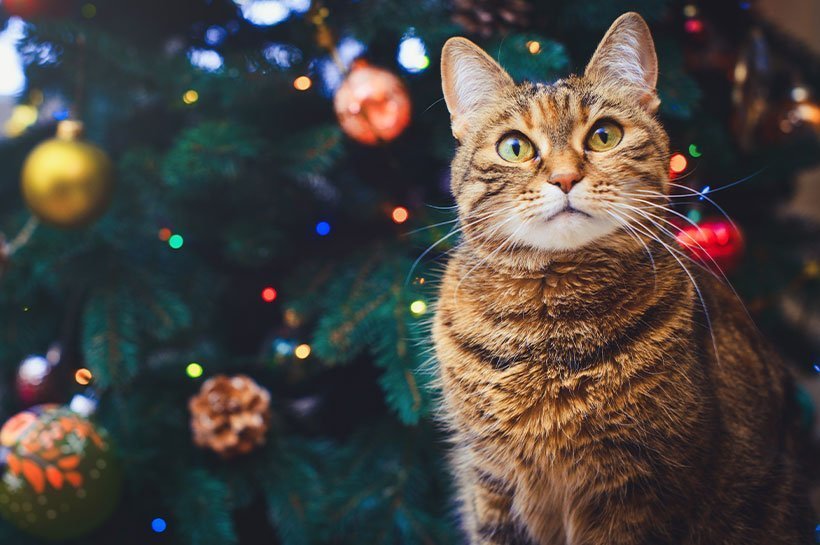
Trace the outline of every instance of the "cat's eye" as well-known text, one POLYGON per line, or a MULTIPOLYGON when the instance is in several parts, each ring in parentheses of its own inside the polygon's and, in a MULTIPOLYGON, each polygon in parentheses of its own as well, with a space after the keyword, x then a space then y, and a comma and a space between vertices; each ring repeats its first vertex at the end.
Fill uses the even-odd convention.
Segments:
POLYGON ((503 137, 497 144, 497 151, 500 157, 506 161, 511 162, 523 162, 532 159, 535 155, 535 149, 532 143, 523 135, 519 133, 512 133, 503 137))
POLYGON ((600 152, 606 151, 615 147, 623 139, 623 130, 620 125, 610 120, 603 120, 596 123, 591 130, 586 140, 586 145, 589 150, 600 152))

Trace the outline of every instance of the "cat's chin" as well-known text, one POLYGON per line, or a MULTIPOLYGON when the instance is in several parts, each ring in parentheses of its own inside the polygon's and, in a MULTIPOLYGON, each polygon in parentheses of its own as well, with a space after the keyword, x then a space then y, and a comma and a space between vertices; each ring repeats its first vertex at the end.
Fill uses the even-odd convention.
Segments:
POLYGON ((534 249, 551 252, 563 252, 577 250, 588 246, 597 241, 601 240, 617 230, 618 226, 611 221, 597 218, 586 213, 578 211, 573 212, 563 211, 546 219, 524 221, 517 217, 507 224, 506 229, 509 236, 513 236, 515 241, 520 245, 525 245, 534 249))

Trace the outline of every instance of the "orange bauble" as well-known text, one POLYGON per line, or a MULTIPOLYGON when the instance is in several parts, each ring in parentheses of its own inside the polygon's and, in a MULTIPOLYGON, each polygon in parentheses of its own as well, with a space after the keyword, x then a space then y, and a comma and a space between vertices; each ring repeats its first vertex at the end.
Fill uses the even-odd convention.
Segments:
POLYGON ((409 123, 411 115, 411 103, 407 89, 397 76, 386 70, 371 66, 360 59, 354 65, 335 95, 334 106, 340 125, 346 134, 363 144, 374 145, 390 141, 402 133, 409 123))

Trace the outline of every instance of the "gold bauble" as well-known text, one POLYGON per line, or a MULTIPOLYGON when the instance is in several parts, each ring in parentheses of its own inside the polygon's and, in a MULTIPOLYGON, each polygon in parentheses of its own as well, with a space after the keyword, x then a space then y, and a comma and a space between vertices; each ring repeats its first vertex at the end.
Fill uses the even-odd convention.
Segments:
POLYGON ((24 200, 35 215, 45 223, 64 228, 80 227, 99 217, 107 208, 113 188, 113 165, 109 158, 100 148, 80 140, 83 125, 76 121, 63 121, 58 125, 56 137, 40 144, 30 153, 23 166, 21 184, 24 200))

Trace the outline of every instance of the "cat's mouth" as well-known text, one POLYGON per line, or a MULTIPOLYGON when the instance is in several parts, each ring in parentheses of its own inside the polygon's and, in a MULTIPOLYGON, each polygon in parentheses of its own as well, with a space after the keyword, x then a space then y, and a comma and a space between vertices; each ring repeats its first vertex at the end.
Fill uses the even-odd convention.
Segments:
POLYGON ((548 222, 558 218, 565 215, 580 215, 585 217, 592 218, 591 215, 568 204, 564 208, 556 212, 545 219, 548 222))

